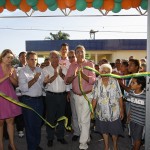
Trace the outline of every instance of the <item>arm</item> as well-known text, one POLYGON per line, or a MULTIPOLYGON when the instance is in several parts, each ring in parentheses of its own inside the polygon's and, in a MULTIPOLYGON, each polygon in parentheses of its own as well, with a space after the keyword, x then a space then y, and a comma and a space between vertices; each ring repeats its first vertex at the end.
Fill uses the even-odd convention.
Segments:
POLYGON ((9 79, 9 75, 5 75, 4 77, 0 78, 0 83, 1 83, 7 79, 8 77, 9 79))
POLYGON ((18 86, 18 80, 16 72, 14 68, 11 68, 10 72, 8 72, 8 73, 3 76, 5 77, 0 78, 0 83, 1 83, 7 79, 9 78, 11 82, 14 86, 18 86))
POLYGON ((87 75, 82 72, 84 71, 81 71, 81 77, 86 81, 89 83, 89 76, 87 76, 87 75))
POLYGON ((131 90, 131 86, 129 85, 130 86, 126 86, 120 81, 122 80, 118 80, 119 84, 125 91, 129 92, 131 90))
POLYGON ((34 84, 36 83, 38 79, 41 74, 42 73, 36 73, 36 74, 33 79, 31 79, 28 83, 28 88, 29 88, 34 84))
POLYGON ((43 85, 46 86, 46 84, 51 83, 57 78, 58 74, 57 69, 54 69, 54 75, 53 72, 51 69, 52 68, 47 67, 49 68, 45 67, 43 70, 44 78, 43 85))
POLYGON ((96 99, 93 99, 92 102, 93 111, 94 111, 97 103, 96 99))
POLYGON ((49 75, 47 75, 44 80, 43 85, 44 86, 46 86, 46 84, 51 83, 56 79, 58 75, 54 75, 50 78, 49 79, 49 75))
POLYGON ((122 94, 119 83, 117 79, 113 79, 115 81, 114 84, 116 84, 116 92, 117 92, 117 98, 119 102, 119 108, 120 108, 120 118, 122 120, 124 118, 124 107, 123 107, 123 98, 122 98, 122 94), (115 83, 115 82, 117 82, 115 83))
POLYGON ((60 67, 59 71, 59 75, 64 81, 65 76, 62 71, 62 68, 60 67))
POLYGON ((91 113, 91 119, 95 119, 94 118, 95 114, 94 116, 95 109, 97 102, 97 100, 96 99, 92 99, 92 103, 93 113, 91 113))
POLYGON ((129 123, 130 121, 130 117, 131 111, 129 111, 127 115, 127 119, 126 123, 129 123))
MULTIPOLYGON (((93 85, 95 83, 96 77, 95 73, 92 71, 86 70, 89 71, 85 74, 83 70, 84 75, 81 74, 82 78, 90 84, 93 85), (86 76, 85 77, 85 75, 86 75, 86 76)), ((90 68, 94 68, 94 64, 90 62, 88 62, 87 66, 92 67, 90 68)))
POLYGON ((98 97, 98 81, 96 81, 93 88, 92 97, 92 103, 91 101, 92 105, 93 111, 94 112, 97 102, 99 98, 98 97))
POLYGON ((29 87, 30 88, 36 83, 38 79, 41 74, 41 72, 37 73, 36 74, 33 78, 29 76, 30 75, 26 72, 27 71, 23 69, 25 68, 22 68, 19 73, 19 77, 18 75, 19 79, 19 87, 22 92, 28 92, 29 91, 29 87))
POLYGON ((123 100, 121 96, 119 100, 120 111, 120 115, 121 121, 124 117, 124 113, 123 104, 123 100))
POLYGON ((71 65, 73 64, 71 64, 64 79, 64 80, 67 85, 72 83, 73 81, 77 76, 77 72, 78 68, 74 69, 75 68, 71 65))
POLYGON ((9 73, 9 78, 12 84, 17 87, 18 85, 18 79, 16 71, 14 68, 12 68, 10 74, 9 73))
POLYGON ((67 78, 66 81, 67 84, 71 84, 72 82, 76 77, 75 75, 72 76, 67 78))
POLYGON ((55 75, 51 77, 49 81, 49 83, 51 83, 57 78, 58 74, 53 74, 55 75))

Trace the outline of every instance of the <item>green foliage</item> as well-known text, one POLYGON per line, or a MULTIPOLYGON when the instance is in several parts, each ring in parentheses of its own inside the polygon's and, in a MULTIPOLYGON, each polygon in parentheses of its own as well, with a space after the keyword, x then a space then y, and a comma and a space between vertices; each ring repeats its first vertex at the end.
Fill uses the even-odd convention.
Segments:
POLYGON ((67 33, 59 31, 57 34, 50 33, 50 37, 46 37, 45 39, 56 40, 69 40, 70 35, 67 33))
POLYGON ((15 56, 12 62, 13 67, 14 65, 19 64, 19 61, 15 56))

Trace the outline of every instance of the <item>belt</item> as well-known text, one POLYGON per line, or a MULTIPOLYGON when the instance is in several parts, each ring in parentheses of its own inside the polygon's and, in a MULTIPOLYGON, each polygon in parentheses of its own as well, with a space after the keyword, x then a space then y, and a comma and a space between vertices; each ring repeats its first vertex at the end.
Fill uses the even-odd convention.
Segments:
POLYGON ((37 99, 42 97, 43 96, 33 97, 26 95, 22 95, 22 97, 31 98, 36 98, 34 99, 38 98, 37 99))
POLYGON ((56 93, 56 92, 45 91, 48 93, 54 95, 62 95, 66 94, 66 90, 65 92, 56 93))
MULTIPOLYGON (((79 96, 82 96, 84 94, 79 94, 73 91, 73 93, 79 96)), ((92 90, 84 92, 86 94, 88 94, 93 91, 92 90)))

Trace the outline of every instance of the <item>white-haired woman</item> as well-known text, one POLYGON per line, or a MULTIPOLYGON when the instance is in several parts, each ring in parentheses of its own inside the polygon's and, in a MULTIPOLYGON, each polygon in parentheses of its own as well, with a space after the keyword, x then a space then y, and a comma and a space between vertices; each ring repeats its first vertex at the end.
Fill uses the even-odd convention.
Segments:
MULTIPOLYGON (((95 84, 93 94, 93 98, 92 102, 93 108, 96 108, 96 130, 102 134, 104 139, 105 150, 108 150, 109 148, 109 143, 108 138, 109 140, 109 134, 111 134, 112 135, 113 145, 114 150, 118 150, 117 143, 118 135, 123 135, 123 131, 121 121, 123 118, 124 117, 123 108, 122 94, 117 80, 111 77, 102 77, 104 76, 100 77, 99 78, 95 84)), ((103 74, 110 74, 112 71, 112 67, 109 65, 111 64, 103 64, 100 68, 100 73, 103 74)))

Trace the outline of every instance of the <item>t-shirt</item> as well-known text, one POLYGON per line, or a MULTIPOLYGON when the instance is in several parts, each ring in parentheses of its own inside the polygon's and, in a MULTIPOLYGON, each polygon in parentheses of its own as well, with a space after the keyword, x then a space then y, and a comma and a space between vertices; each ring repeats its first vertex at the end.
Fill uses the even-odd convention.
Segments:
POLYGON ((146 91, 144 90, 140 93, 139 94, 135 94, 133 90, 131 90, 128 95, 127 98, 127 102, 128 100, 131 104, 130 107, 131 121, 132 121, 140 125, 144 126, 145 124, 145 115, 146 107, 145 109, 146 97, 146 91))

